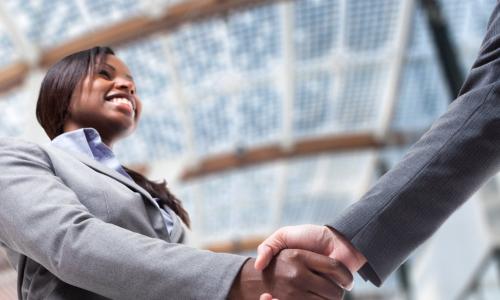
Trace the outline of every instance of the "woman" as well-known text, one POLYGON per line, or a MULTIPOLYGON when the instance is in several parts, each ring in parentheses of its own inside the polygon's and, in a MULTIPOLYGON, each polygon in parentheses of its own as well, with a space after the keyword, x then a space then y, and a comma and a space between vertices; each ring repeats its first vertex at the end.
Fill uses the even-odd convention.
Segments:
POLYGON ((255 299, 265 290, 280 298, 342 299, 342 289, 335 282, 347 286, 352 280, 352 276, 343 266, 324 256, 301 250, 287 250, 278 255, 271 268, 259 273, 253 267, 253 259, 230 254, 221 254, 198 250, 179 244, 183 235, 182 221, 189 226, 189 218, 181 204, 169 191, 164 183, 154 183, 139 174, 121 166, 111 149, 115 142, 133 131, 141 115, 141 106, 130 71, 109 47, 97 47, 67 56, 50 68, 42 83, 36 110, 38 120, 52 141, 49 145, 38 145, 13 139, 0 140, 0 242, 6 249, 11 263, 18 272, 18 293, 20 299, 255 299))

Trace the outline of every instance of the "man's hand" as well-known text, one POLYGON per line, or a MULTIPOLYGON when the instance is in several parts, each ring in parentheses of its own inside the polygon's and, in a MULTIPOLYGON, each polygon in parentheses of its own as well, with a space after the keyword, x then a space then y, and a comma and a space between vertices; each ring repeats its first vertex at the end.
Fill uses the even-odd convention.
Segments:
POLYGON ((293 249, 291 250, 287 249, 280 252, 264 271, 259 271, 254 268, 255 259, 251 259, 244 264, 233 284, 228 299, 234 299, 243 300, 247 299, 256 300, 261 296, 265 297, 259 299, 270 299, 270 295, 264 295, 264 293, 270 293, 274 297, 280 299, 324 299, 339 300, 343 298, 344 290, 341 286, 347 286, 351 284, 353 279, 352 275, 347 268, 340 263, 329 257, 305 250, 293 249))
POLYGON ((325 226, 313 225, 301 225, 297 226, 289 226, 281 228, 274 233, 258 246, 258 256, 255 262, 255 268, 262 271, 269 263, 275 255, 279 253, 282 249, 302 249, 311 251, 331 257, 340 262, 348 268, 351 273, 357 272, 367 261, 365 257, 351 245, 351 243, 333 229, 325 226))

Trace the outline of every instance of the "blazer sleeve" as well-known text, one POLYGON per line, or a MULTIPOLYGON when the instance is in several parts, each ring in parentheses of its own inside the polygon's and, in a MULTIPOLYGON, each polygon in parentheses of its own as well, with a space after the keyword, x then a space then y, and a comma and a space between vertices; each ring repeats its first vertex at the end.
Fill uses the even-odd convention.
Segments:
POLYGON ((48 156, 39 146, 10 139, 0 141, 0 242, 9 248, 36 261, 66 283, 85 289, 112 299, 164 299, 172 297, 178 299, 225 299, 234 279, 247 258, 229 254, 219 254, 192 248, 183 245, 168 243, 162 240, 148 237, 105 222, 93 216, 78 200, 78 196, 63 183, 60 178, 54 176, 48 156))
POLYGON ((378 181, 360 200, 342 212, 338 218, 328 225, 334 228, 350 240, 357 249, 366 256, 368 263, 359 271, 362 276, 378 286, 396 269, 402 264, 413 250, 431 236, 448 217, 476 191, 486 180, 499 171, 500 165, 500 8, 498 3, 490 19, 486 36, 482 44, 479 55, 470 72, 457 99, 450 105, 448 109, 407 153, 399 163, 382 177, 378 181))

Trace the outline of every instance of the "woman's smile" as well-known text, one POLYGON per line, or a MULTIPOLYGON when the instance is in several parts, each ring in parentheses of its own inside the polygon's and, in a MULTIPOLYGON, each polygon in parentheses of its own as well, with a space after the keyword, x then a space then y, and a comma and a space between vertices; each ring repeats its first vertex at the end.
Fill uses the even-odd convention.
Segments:
POLYGON ((115 107, 120 110, 125 112, 129 115, 133 117, 135 116, 135 99, 127 94, 123 94, 119 93, 121 94, 114 94, 105 98, 105 101, 110 102, 115 107))

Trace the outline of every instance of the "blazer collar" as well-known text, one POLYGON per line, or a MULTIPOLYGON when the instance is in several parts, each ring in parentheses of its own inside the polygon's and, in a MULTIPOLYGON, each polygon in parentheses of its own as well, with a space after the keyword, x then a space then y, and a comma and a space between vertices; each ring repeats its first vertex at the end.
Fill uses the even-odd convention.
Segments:
POLYGON ((51 148, 51 150, 55 149, 66 154, 71 156, 83 163, 94 170, 105 175, 109 176, 130 188, 135 191, 140 193, 150 201, 155 207, 159 207, 157 203, 148 192, 141 187, 132 180, 128 178, 116 171, 112 169, 107 167, 103 164, 98 162, 83 154, 75 152, 67 152, 50 144, 46 146, 51 148))

